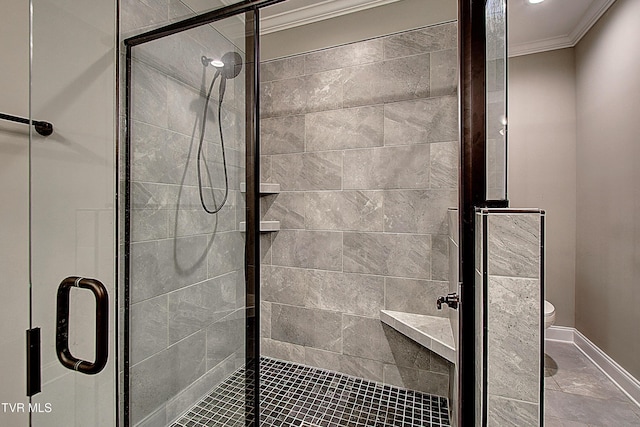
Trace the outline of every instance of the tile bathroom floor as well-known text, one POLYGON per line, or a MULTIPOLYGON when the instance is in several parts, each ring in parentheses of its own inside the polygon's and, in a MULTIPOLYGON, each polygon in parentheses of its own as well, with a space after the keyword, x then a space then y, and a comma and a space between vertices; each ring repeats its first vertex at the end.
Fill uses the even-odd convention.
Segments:
MULTIPOLYGON (((404 426, 439 427, 449 426, 447 398, 382 384, 334 372, 268 358, 261 358, 261 426, 339 426, 368 427, 404 426)), ((244 370, 240 369, 212 391, 171 427, 231 426, 244 426, 244 370)))
POLYGON ((636 405, 573 344, 547 340, 545 346, 545 427, 569 427, 600 426, 613 427, 640 426, 640 408, 636 405))

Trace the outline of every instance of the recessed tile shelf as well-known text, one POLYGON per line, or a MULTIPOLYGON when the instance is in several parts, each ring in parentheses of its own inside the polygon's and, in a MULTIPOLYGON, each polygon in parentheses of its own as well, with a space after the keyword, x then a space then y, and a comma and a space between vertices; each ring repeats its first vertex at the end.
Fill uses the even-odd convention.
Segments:
MULTIPOLYGON (((280 230, 280 221, 261 221, 260 224, 260 231, 263 232, 275 232, 280 230)), ((243 221, 239 223, 239 231, 244 232, 246 232, 246 223, 247 222, 243 221)))
MULTIPOLYGON (((264 195, 272 194, 276 194, 280 193, 280 184, 276 183, 260 183, 260 194, 266 194, 264 195)), ((240 190, 242 193, 246 193, 246 183, 241 181, 240 186, 240 190)))
POLYGON ((381 310, 380 320, 384 323, 391 327, 454 364, 456 363, 456 353, 453 335, 449 318, 444 318, 440 317, 385 310, 381 310))

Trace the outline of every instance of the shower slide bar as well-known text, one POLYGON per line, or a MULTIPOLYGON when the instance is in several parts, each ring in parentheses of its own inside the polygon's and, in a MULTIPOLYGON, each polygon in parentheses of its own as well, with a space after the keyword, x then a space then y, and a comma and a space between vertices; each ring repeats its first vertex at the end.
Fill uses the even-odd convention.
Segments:
POLYGON ((28 124, 32 123, 38 133, 43 136, 50 136, 53 132, 53 126, 50 122, 30 120, 26 118, 11 115, 3 113, 0 113, 0 119, 19 123, 28 124))

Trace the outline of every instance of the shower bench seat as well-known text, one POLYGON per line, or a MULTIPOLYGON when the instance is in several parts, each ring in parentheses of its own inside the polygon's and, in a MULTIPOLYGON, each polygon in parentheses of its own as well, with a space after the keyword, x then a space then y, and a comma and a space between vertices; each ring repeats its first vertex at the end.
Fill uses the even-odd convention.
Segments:
POLYGON ((411 339, 422 345, 452 363, 456 364, 456 353, 453 334, 449 318, 440 317, 387 310, 381 310, 380 317, 381 321, 411 339))

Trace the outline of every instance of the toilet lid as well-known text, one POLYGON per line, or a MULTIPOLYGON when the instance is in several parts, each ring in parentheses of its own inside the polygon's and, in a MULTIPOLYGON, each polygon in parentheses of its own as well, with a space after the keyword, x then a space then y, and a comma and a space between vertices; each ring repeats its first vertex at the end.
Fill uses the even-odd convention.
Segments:
POLYGON ((549 302, 545 300, 544 308, 545 316, 549 316, 552 315, 555 311, 555 307, 549 302))

